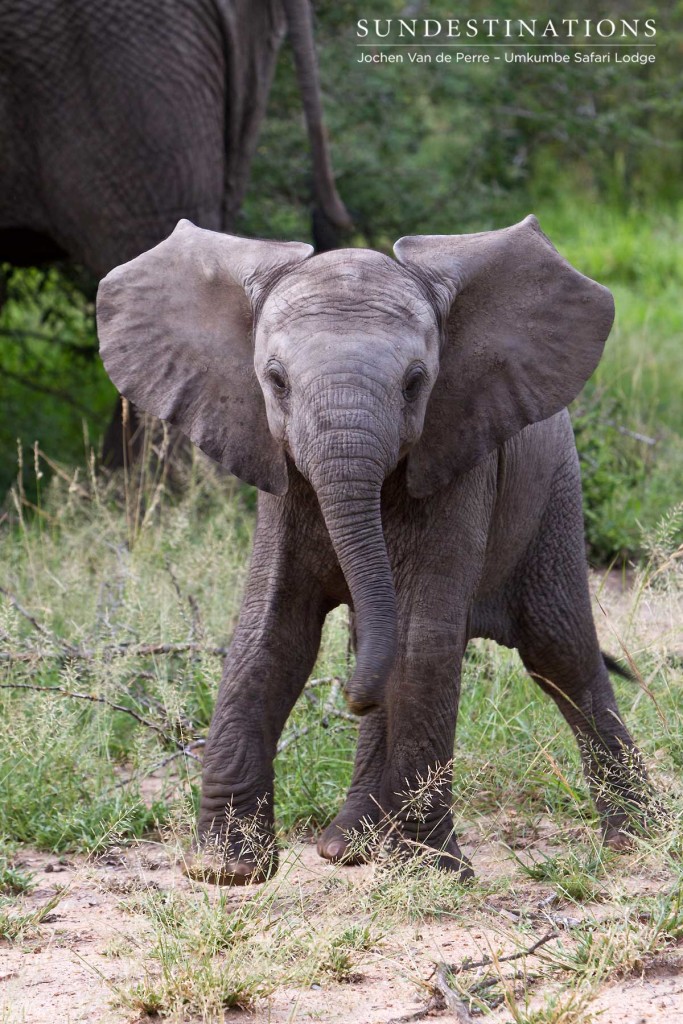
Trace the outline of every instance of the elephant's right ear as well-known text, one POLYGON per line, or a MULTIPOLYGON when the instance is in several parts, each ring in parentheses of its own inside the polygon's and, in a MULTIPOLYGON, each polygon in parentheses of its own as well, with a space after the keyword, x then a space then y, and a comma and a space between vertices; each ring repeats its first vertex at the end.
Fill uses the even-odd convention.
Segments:
POLYGON ((203 451, 241 479, 271 493, 282 494, 288 489, 285 456, 268 429, 263 396, 255 373, 252 337, 252 304, 275 272, 295 266, 313 253, 311 245, 253 240, 200 229, 183 219, 168 239, 130 262, 112 270, 100 284, 97 301, 97 316, 101 355, 109 376, 122 394, 140 408, 179 427, 203 451))

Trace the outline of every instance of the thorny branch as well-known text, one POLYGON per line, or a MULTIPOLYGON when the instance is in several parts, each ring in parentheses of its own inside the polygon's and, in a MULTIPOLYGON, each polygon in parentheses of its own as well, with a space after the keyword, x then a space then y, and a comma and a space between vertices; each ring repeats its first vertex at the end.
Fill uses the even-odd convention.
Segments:
POLYGON ((535 942, 532 946, 528 948, 509 955, 498 957, 494 959, 487 956, 478 961, 471 961, 467 958, 459 965, 449 965, 448 969, 451 973, 456 974, 476 969, 482 967, 490 966, 496 963, 510 962, 531 955, 542 946, 553 939, 558 937, 558 931, 551 931, 535 942))
MULTIPOLYGON (((303 693, 310 703, 321 709, 321 723, 324 728, 329 728, 330 719, 357 724, 356 716, 336 706, 343 682, 337 677, 320 677, 309 681, 303 693), (323 704, 315 692, 315 688, 324 684, 332 684, 326 700, 323 704)), ((311 731, 313 727, 308 724, 292 731, 278 742, 277 752, 281 753, 311 731)))
POLYGON ((30 623, 33 628, 42 636, 51 642, 69 651, 76 650, 72 646, 67 643, 60 640, 37 620, 34 616, 21 605, 16 596, 0 585, 0 593, 6 597, 17 612, 30 623))

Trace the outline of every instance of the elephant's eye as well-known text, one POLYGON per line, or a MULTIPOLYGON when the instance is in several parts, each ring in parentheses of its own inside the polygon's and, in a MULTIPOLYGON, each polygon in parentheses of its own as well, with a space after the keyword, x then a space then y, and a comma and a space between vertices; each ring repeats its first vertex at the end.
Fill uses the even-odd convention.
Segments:
POLYGON ((266 370, 266 377, 275 395, 280 398, 288 396, 289 391, 289 383, 286 371, 280 362, 272 362, 267 365, 266 370))
POLYGON ((406 374, 403 383, 403 394, 406 401, 411 402, 416 400, 419 395, 426 378, 426 374, 424 368, 419 364, 411 367, 406 374))

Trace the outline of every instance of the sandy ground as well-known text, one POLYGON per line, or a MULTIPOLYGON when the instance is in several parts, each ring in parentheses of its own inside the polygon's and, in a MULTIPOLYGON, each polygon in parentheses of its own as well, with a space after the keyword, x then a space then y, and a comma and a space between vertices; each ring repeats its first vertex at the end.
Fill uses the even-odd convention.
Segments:
MULTIPOLYGON (((121 1024, 141 1020, 140 1013, 116 1007, 115 987, 138 978, 151 940, 142 919, 122 908, 122 898, 150 887, 164 891, 191 886, 161 848, 146 845, 97 860, 62 859, 28 850, 22 858, 23 867, 35 872, 36 888, 26 900, 27 908, 44 903, 57 887, 66 886, 66 893, 52 915, 39 927, 39 936, 14 945, 0 944, 0 1009, 2 1024, 44 1024, 86 1022, 121 1024)), ((477 960, 492 950, 513 951, 506 925, 506 899, 499 896, 490 898, 490 922, 477 921, 470 930, 444 919, 401 926, 377 950, 366 955, 356 980, 346 984, 327 983, 304 990, 281 989, 256 1013, 227 1012, 224 1020, 270 1024, 299 1021, 323 1021, 327 1024, 384 1024, 413 1014, 427 1004, 429 996, 423 984, 432 975, 435 962, 460 963, 466 956, 477 960)), ((590 1007, 602 1024, 644 1024, 658 1021, 683 1022, 683 949, 673 948, 645 962, 632 976, 606 985, 590 1007)), ((293 886, 319 884, 338 870, 320 861, 312 845, 299 844, 288 851, 289 862, 282 866, 293 886)), ((478 871, 490 873, 503 858, 493 842, 473 856, 478 871)), ((541 905, 550 890, 529 885, 527 909, 541 905)), ((345 877, 360 885, 372 867, 345 869, 345 877)), ((511 1021, 510 1013, 501 1007, 488 1020, 511 1021)), ((566 910, 570 915, 593 913, 596 907, 566 910)), ((458 1020, 454 1015, 442 1010, 429 1016, 458 1020)), ((644 879, 638 877, 638 889, 643 890, 644 879)), ((243 889, 239 898, 248 898, 248 889, 243 889)))
MULTIPOLYGON (((24 849, 20 865, 34 874, 35 889, 21 901, 23 912, 43 905, 61 886, 66 889, 60 902, 33 935, 17 943, 0 942, 0 1024, 73 1024, 86 1021, 107 1024, 130 1024, 145 1018, 116 1004, 116 987, 141 977, 152 939, 144 919, 124 908, 125 897, 151 889, 169 891, 194 885, 182 875, 164 847, 148 843, 91 859, 74 856, 62 858, 24 849)), ((443 918, 396 928, 377 950, 364 954, 362 966, 352 984, 327 983, 302 990, 281 989, 253 1014, 236 1011, 227 1012, 224 1020, 270 1024, 299 1021, 322 1021, 328 1024, 384 1024, 419 1013, 430 997, 424 983, 432 976, 435 962, 461 963, 466 956, 477 959, 494 951, 512 952, 505 896, 490 897, 490 912, 468 928, 443 918)), ((636 971, 603 986, 589 1008, 601 1024, 683 1023, 683 948, 672 947, 638 965, 636 971)), ((640 601, 636 616, 632 617, 633 594, 624 589, 629 582, 613 575, 605 582, 595 576, 594 584, 599 600, 595 613, 604 647, 619 655, 621 639, 635 655, 646 648, 682 654, 680 597, 640 601)), ((291 885, 323 884, 332 873, 341 871, 353 885, 362 885, 373 866, 339 869, 319 860, 312 845, 299 843, 287 852, 291 885)), ((482 842, 482 834, 463 834, 463 845, 480 876, 509 871, 509 852, 496 842, 494 828, 482 842)), ((524 896, 528 907, 537 912, 553 890, 530 882, 524 896)), ((633 878, 634 889, 655 891, 666 883, 655 875, 645 878, 640 870, 633 878)), ((486 1019, 496 1022, 512 1022, 511 1012, 502 1006, 486 1019)), ((566 914, 600 913, 599 907, 568 908, 566 914)), ((440 1010, 425 1017, 458 1020, 458 1015, 440 1010)), ((630 855, 624 855, 624 873, 629 871, 630 855)), ((583 1012, 571 1022, 593 1019, 583 1012)), ((248 886, 236 898, 249 897, 248 886)))

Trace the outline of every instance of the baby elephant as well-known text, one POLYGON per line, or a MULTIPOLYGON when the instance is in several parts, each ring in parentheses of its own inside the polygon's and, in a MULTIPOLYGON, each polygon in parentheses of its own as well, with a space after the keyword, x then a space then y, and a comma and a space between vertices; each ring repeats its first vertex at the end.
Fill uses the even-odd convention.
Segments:
POLYGON ((332 861, 358 859, 365 852, 356 839, 389 819, 397 847, 426 846, 439 866, 470 875, 452 828, 450 775, 463 655, 470 637, 486 637, 518 650, 529 673, 554 700, 576 735, 607 840, 619 845, 646 788, 641 759, 619 714, 592 620, 584 546, 579 468, 567 407, 599 362, 614 317, 611 293, 566 263, 531 216, 510 228, 475 234, 404 237, 395 244, 396 259, 362 248, 314 254, 307 244, 246 239, 202 230, 183 220, 166 241, 109 274, 100 285, 97 311, 102 358, 115 385, 137 406, 176 425, 208 455, 260 491, 253 556, 241 613, 229 652, 205 752, 199 828, 200 844, 189 871, 224 885, 261 881, 277 866, 273 826, 273 762, 280 733, 315 663, 325 616, 342 602, 353 608, 357 642, 356 668, 345 692, 350 708, 362 717, 353 779, 345 804, 317 842, 320 855, 332 861), (430 778, 436 780, 429 800, 418 810, 409 793, 430 778))

